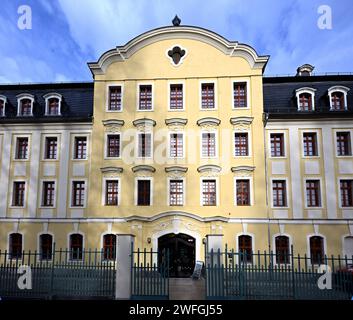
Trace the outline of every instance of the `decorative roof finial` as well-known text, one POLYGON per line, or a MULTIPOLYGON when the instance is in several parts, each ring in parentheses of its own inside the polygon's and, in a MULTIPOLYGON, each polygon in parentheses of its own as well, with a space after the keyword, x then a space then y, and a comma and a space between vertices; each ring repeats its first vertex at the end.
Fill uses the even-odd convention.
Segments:
POLYGON ((176 14, 173 20, 172 19, 173 26, 180 26, 181 20, 176 14))

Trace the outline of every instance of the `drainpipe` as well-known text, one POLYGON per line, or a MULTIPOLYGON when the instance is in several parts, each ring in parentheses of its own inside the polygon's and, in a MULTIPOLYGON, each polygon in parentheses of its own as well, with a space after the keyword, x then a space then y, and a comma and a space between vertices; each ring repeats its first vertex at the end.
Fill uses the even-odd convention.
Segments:
POLYGON ((263 136, 264 142, 264 146, 265 166, 265 177, 266 197, 266 209, 268 221, 267 227, 268 235, 268 242, 269 254, 271 251, 271 240, 270 223, 270 219, 269 200, 268 179, 268 167, 267 154, 266 135, 266 126, 269 118, 269 114, 265 112, 263 115, 263 121, 264 125, 263 130, 264 135, 263 136))

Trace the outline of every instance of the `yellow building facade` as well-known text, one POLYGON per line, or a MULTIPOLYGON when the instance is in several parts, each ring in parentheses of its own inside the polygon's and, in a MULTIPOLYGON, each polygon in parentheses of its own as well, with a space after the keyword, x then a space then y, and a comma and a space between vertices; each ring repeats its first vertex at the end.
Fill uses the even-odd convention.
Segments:
MULTIPOLYGON (((89 64, 95 83, 78 85, 66 96, 71 87, 47 86, 42 94, 33 86, 18 88, 0 87, 0 97, 3 101, 4 113, 0 123, 0 147, 1 151, 0 250, 17 250, 21 241, 21 250, 41 250, 45 242, 63 248, 119 248, 113 234, 134 234, 136 247, 159 249, 163 246, 172 247, 176 258, 186 258, 185 268, 204 258, 204 238, 210 234, 223 234, 223 243, 236 250, 283 250, 293 245, 295 253, 322 252, 326 254, 352 254, 353 209, 340 204, 340 179, 352 180, 352 155, 335 156, 336 131, 353 132, 352 121, 344 118, 307 120, 271 117, 272 111, 264 106, 264 91, 273 85, 262 76, 269 56, 260 56, 248 45, 229 41, 211 31, 200 28, 176 25, 152 30, 133 39, 125 45, 104 53, 97 62, 89 64), (93 115, 70 112, 63 123, 58 113, 52 119, 47 113, 56 96, 59 109, 76 103, 75 92, 79 103, 93 106, 93 115), (317 133, 317 155, 306 157, 301 153, 303 136, 305 131, 317 133), (307 207, 307 196, 315 198, 316 193, 307 190, 306 180, 320 181, 320 204, 307 207), (46 112, 34 123, 31 118, 33 111, 25 109, 27 103, 35 107, 40 94, 46 112), (282 134, 282 156, 271 155, 277 132, 282 134), (17 109, 12 118, 25 120, 6 121, 6 112, 12 108, 17 109), (23 159, 17 159, 20 151, 29 152, 23 159), (41 238, 42 233, 52 235, 49 239, 41 238), (22 92, 13 97, 12 89, 22 92), (92 97, 82 101, 80 96, 92 97), (22 235, 12 239, 11 234, 22 235)), ((348 199, 352 191, 347 185, 346 190, 348 199)))

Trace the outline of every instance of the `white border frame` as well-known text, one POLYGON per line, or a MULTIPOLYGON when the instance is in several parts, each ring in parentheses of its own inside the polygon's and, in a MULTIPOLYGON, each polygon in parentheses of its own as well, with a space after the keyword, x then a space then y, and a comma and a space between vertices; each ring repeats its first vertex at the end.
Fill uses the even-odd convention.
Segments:
POLYGON ((323 238, 324 251, 324 255, 327 255, 327 245, 326 236, 320 233, 310 233, 312 234, 308 234, 306 238, 307 242, 307 260, 308 258, 307 264, 310 266, 318 266, 318 264, 312 264, 311 261, 311 253, 310 242, 310 238, 314 236, 318 236, 323 238))
POLYGON ((49 93, 43 96, 45 99, 45 116, 51 117, 54 116, 61 116, 62 99, 62 95, 58 93, 56 93, 52 92, 54 93, 49 93), (59 105, 58 114, 56 115, 52 115, 48 114, 49 106, 49 99, 51 99, 52 98, 57 98, 59 101, 59 105))
POLYGON ((37 234, 37 251, 39 255, 39 260, 42 261, 51 261, 53 260, 54 252, 53 252, 55 248, 54 249, 55 237, 54 233, 47 231, 42 231, 38 233, 37 234), (41 256, 40 236, 44 234, 48 234, 52 236, 52 252, 51 259, 42 259, 41 256))
POLYGON ((90 147, 90 136, 88 133, 84 132, 81 133, 77 132, 72 132, 70 133, 71 149, 71 155, 70 160, 73 161, 86 161, 89 159, 90 147), (77 138, 78 137, 86 137, 86 157, 81 159, 78 159, 74 157, 75 155, 75 138, 77 138))
POLYGON ((233 146, 232 144, 233 153, 233 157, 237 159, 244 158, 244 159, 251 158, 252 158, 252 137, 251 130, 243 130, 234 129, 232 132, 232 140, 233 146), (248 137, 247 139, 248 149, 248 155, 246 156, 239 156, 235 155, 235 134, 237 133, 241 134, 243 133, 247 133, 248 137))
POLYGON ((220 206, 220 192, 219 179, 220 178, 211 176, 213 177, 202 176, 204 177, 200 177, 200 206, 203 207, 209 207, 211 208, 220 206), (215 180, 216 184, 216 205, 214 206, 208 205, 204 205, 203 202, 203 181, 206 180, 215 180))
POLYGON ((154 193, 153 182, 153 177, 135 177, 135 181, 134 196, 134 205, 138 207, 149 207, 153 206, 154 193), (149 180, 150 182, 150 205, 138 205, 138 180, 149 180))
POLYGON ((254 204, 253 179, 253 177, 252 176, 248 177, 235 176, 233 179, 234 200, 234 206, 241 208, 245 208, 252 207, 254 204), (250 204, 248 205, 238 205, 237 202, 237 191, 236 184, 238 180, 249 180, 250 204))
POLYGON ((85 209, 87 205, 88 186, 87 180, 88 180, 87 178, 83 177, 82 178, 78 177, 76 178, 72 178, 68 181, 70 181, 69 193, 70 191, 69 200, 69 208, 72 209, 85 209), (73 206, 72 204, 73 186, 73 182, 80 182, 78 181, 82 181, 85 183, 84 200, 84 205, 82 206, 73 206))
POLYGON ((104 160, 117 160, 122 159, 122 133, 120 132, 105 132, 104 135, 104 160), (118 136, 118 135, 120 136, 119 141, 119 157, 109 157, 108 154, 108 136, 118 136))
POLYGON ((166 56, 170 61, 173 66, 174 67, 176 68, 180 66, 181 65, 188 54, 188 50, 184 47, 179 44, 175 44, 170 47, 171 48, 166 49, 165 54, 166 56), (178 64, 175 64, 172 58, 172 57, 169 56, 168 53, 171 49, 172 51, 174 47, 179 47, 180 49, 185 51, 185 55, 182 57, 181 58, 178 64))
POLYGON ((4 101, 3 102, 3 112, 4 113, 0 114, 0 118, 3 117, 5 117, 6 113, 6 107, 7 101, 7 97, 3 95, 0 95, 0 100, 4 101))
POLYGON ((320 148, 322 144, 321 142, 320 135, 321 130, 319 129, 303 129, 305 130, 301 130, 301 142, 300 140, 301 146, 301 157, 304 159, 319 159, 321 156, 321 152, 320 148), (305 156, 304 153, 304 133, 315 133, 316 135, 316 145, 317 155, 313 156, 305 156))
POLYGON ((252 265, 254 261, 254 256, 256 253, 255 248, 255 236, 253 233, 245 232, 240 232, 235 235, 236 246, 236 253, 238 253, 236 256, 236 264, 239 264, 239 237, 243 235, 250 236, 251 236, 252 240, 252 251, 253 255, 252 264, 251 262, 247 262, 246 265, 252 265))
POLYGON ((218 110, 218 94, 217 87, 218 89, 217 83, 217 79, 213 78, 208 80, 207 79, 199 80, 199 110, 202 111, 213 111, 218 110), (202 108, 202 84, 210 84, 208 83, 213 83, 214 87, 214 108, 208 108, 206 109, 202 108))
MULTIPOLYGON (((7 233, 7 250, 8 254, 7 256, 7 260, 11 260, 10 257, 10 235, 13 234, 21 234, 22 236, 22 246, 21 255, 21 259, 17 259, 22 261, 23 251, 25 251, 24 244, 25 244, 24 237, 24 233, 18 230, 18 231, 13 230, 7 233)), ((14 260, 13 258, 12 260, 14 260)))
POLYGON ((58 192, 57 184, 57 179, 43 178, 44 179, 40 179, 40 189, 39 198, 38 196, 39 203, 38 208, 41 209, 56 209, 57 199, 57 190, 58 192), (54 182, 55 186, 54 195, 54 202, 53 206, 44 206, 43 203, 43 186, 44 182, 54 182))
POLYGON ((185 81, 183 80, 177 80, 175 81, 169 80, 167 84, 167 91, 168 97, 167 95, 168 107, 168 111, 173 112, 180 112, 185 111, 185 107, 186 105, 185 101, 186 95, 186 88, 185 81), (183 102, 182 109, 171 109, 170 106, 170 89, 171 85, 179 85, 181 84, 182 86, 183 102))
POLYGON ((346 238, 351 238, 353 241, 353 234, 346 234, 342 235, 342 257, 345 257, 347 255, 347 260, 351 259, 351 264, 353 264, 353 259, 352 261, 353 257, 349 255, 348 256, 347 253, 344 241, 345 241, 346 238))
POLYGON ((17 100, 17 117, 32 117, 33 115, 34 97, 33 95, 27 93, 23 93, 16 96, 17 100), (31 102, 31 111, 30 115, 21 115, 20 113, 21 101, 24 99, 29 99, 31 102))
POLYGON ((251 92, 250 83, 250 79, 248 78, 232 78, 231 81, 231 109, 235 111, 238 110, 247 110, 251 109, 251 94, 248 94, 251 92), (246 107, 234 107, 234 83, 246 83, 246 107))
POLYGON ((154 83, 150 81, 143 81, 141 82, 137 82, 136 97, 136 112, 149 112, 154 111, 154 90, 154 83), (152 94, 151 99, 152 97, 151 104, 151 109, 149 110, 141 110, 139 109, 140 103, 140 86, 144 86, 142 85, 150 85, 151 87, 151 92, 152 94))
POLYGON ((153 159, 154 153, 154 137, 152 129, 151 131, 138 131, 136 132, 135 141, 135 159, 153 159), (139 136, 143 134, 150 134, 151 138, 151 145, 150 156, 144 156, 146 157, 139 156, 139 136))
POLYGON ((28 193, 27 195, 28 189, 28 181, 27 177, 26 179, 14 178, 16 179, 11 180, 9 196, 9 209, 26 209, 28 204, 27 203, 28 193), (25 183, 24 200, 24 205, 22 206, 15 206, 13 205, 14 187, 14 183, 16 182, 23 182, 25 183))
POLYGON ((302 112, 310 112, 315 111, 315 95, 316 89, 309 87, 303 87, 295 90, 296 94, 297 104, 297 111, 302 112), (312 105, 312 110, 308 111, 302 110, 300 108, 300 101, 299 96, 304 93, 307 93, 311 95, 312 105))
POLYGON ((218 148, 219 148, 218 134, 218 130, 216 129, 201 129, 200 132, 200 159, 217 159, 219 156, 219 152, 218 148), (210 134, 208 133, 216 135, 215 136, 215 156, 203 156, 203 134, 210 134))
POLYGON ((59 161, 60 159, 60 148, 61 144, 60 137, 61 135, 56 133, 50 134, 52 133, 44 133, 46 134, 42 134, 42 151, 41 160, 51 162, 59 161), (57 140, 57 155, 55 159, 48 159, 44 156, 46 156, 46 139, 49 138, 56 138, 57 140))
POLYGON ((103 177, 102 182, 102 206, 107 207, 119 207, 121 204, 121 178, 119 177, 103 177), (118 181, 118 204, 116 205, 107 205, 106 202, 106 181, 118 181))
POLYGON ((177 130, 179 131, 168 131, 168 135, 167 150, 167 158, 170 159, 185 159, 185 132, 181 130, 177 130), (170 153, 171 149, 171 134, 181 134, 182 136, 182 150, 183 156, 181 157, 171 157, 170 153))
POLYGON ((106 98, 105 108, 105 112, 110 113, 118 113, 123 112, 124 106, 123 102, 124 98, 124 82, 122 81, 118 82, 110 82, 106 83, 106 93, 105 100, 106 98), (121 106, 120 110, 109 110, 110 87, 121 87, 121 106))
POLYGON ((270 208, 274 210, 286 210, 291 208, 291 206, 289 204, 289 188, 288 177, 271 177, 270 180, 270 199, 271 203, 270 204, 270 208), (286 206, 274 206, 273 199, 273 181, 285 181, 286 187, 286 206))
POLYGON ((304 203, 304 208, 307 210, 325 209, 326 201, 324 204, 323 189, 323 179, 320 175, 320 177, 312 177, 304 176, 303 179, 304 203), (312 207, 307 206, 308 202, 307 196, 306 183, 309 180, 314 180, 319 181, 319 185, 320 189, 319 192, 320 202, 320 206, 312 207))
POLYGON ((288 155, 287 144, 288 146, 288 139, 286 130, 278 130, 272 129, 267 131, 268 139, 268 155, 269 159, 287 159, 288 155), (283 142, 284 148, 284 156, 272 156, 271 151, 271 134, 283 134, 284 144, 283 142))
POLYGON ((84 233, 78 230, 77 231, 73 231, 68 233, 67 236, 67 262, 83 262, 84 260, 85 243, 86 239, 84 238, 86 238, 84 233), (70 259, 70 254, 71 250, 70 243, 70 236, 74 234, 78 234, 82 235, 82 259, 70 259))
POLYGON ((289 257, 294 254, 291 250, 293 242, 292 237, 290 234, 284 233, 277 233, 272 235, 272 248, 275 250, 272 250, 273 254, 274 254, 275 264, 279 266, 292 266, 292 262, 291 259, 286 263, 277 263, 277 254, 276 241, 276 237, 280 236, 284 236, 288 238, 289 240, 289 257))
POLYGON ((343 93, 344 99, 344 110, 347 110, 348 107, 347 102, 347 97, 348 91, 350 91, 351 90, 347 87, 339 85, 335 85, 337 86, 333 86, 328 89, 328 93, 330 106, 330 111, 336 112, 334 111, 341 111, 339 110, 334 110, 332 107, 332 93, 336 92, 340 92, 343 93))
POLYGON ((13 137, 12 144, 13 142, 13 146, 12 157, 13 161, 18 162, 23 162, 30 161, 31 157, 31 139, 32 135, 27 133, 26 134, 16 133, 11 137, 13 137), (27 149, 28 147, 27 154, 27 158, 25 159, 18 159, 16 158, 17 152, 17 139, 20 138, 27 138, 28 140, 28 144, 27 149))
POLYGON ((347 176, 339 176, 337 177, 337 181, 338 199, 338 203, 339 209, 344 210, 348 210, 353 208, 353 204, 352 206, 347 206, 343 207, 342 204, 341 194, 340 181, 343 180, 348 180, 353 181, 353 177, 347 176))
POLYGON ((186 181, 185 177, 167 177, 167 206, 170 207, 180 207, 185 206, 186 200, 186 181), (182 181, 183 185, 183 189, 182 202, 184 202, 180 205, 171 205, 170 202, 170 181, 173 180, 178 180, 182 181))
POLYGON ((333 132, 334 134, 334 138, 333 136, 334 141, 335 157, 340 158, 338 159, 351 158, 353 157, 353 143, 352 139, 353 135, 353 129, 346 129, 334 128, 333 132), (338 132, 343 133, 349 133, 350 144, 350 148, 351 154, 349 155, 338 155, 337 148, 337 134, 338 132))

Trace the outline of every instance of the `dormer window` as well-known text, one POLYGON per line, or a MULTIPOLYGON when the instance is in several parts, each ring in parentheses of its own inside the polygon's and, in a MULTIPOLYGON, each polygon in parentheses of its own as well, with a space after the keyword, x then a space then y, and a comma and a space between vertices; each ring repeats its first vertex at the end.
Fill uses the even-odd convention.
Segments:
POLYGON ((1 95, 0 96, 0 117, 4 117, 5 115, 5 111, 6 97, 1 95))
POLYGON ((328 93, 330 102, 330 110, 333 111, 342 111, 347 110, 347 94, 350 89, 346 87, 342 86, 335 86, 328 89, 328 93))
POLYGON ((54 93, 50 93, 45 95, 44 96, 46 104, 45 111, 45 115, 50 116, 56 116, 61 115, 61 105, 62 97, 60 94, 54 93))
POLYGON ((34 96, 29 94, 21 94, 17 96, 18 102, 18 107, 17 116, 33 116, 33 110, 34 96))
POLYGON ((316 89, 308 88, 301 88, 296 90, 297 103, 298 107, 298 111, 314 111, 315 109, 314 101, 316 89))

